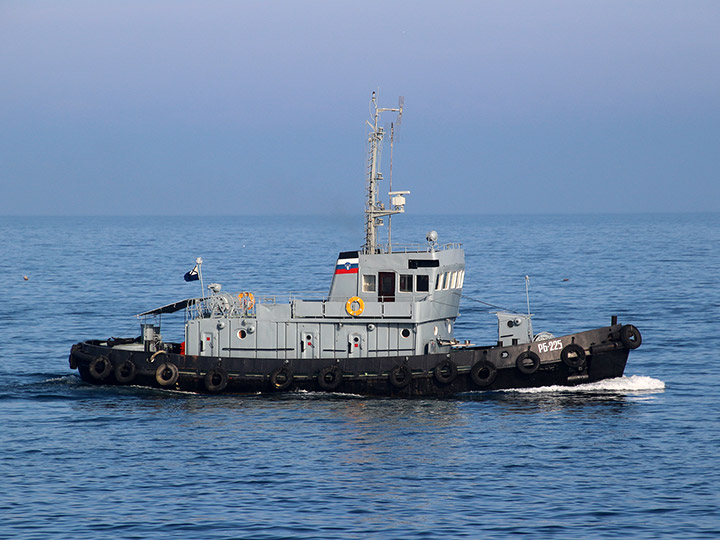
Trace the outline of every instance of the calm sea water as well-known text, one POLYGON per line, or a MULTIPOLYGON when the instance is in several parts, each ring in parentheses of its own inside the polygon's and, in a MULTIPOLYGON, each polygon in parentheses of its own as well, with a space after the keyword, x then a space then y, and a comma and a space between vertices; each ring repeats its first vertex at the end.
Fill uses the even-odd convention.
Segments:
MULTIPOLYGON (((181 280, 197 256, 203 256, 205 281, 221 282, 228 291, 326 291, 337 253, 362 244, 361 218, 0 218, 0 253, 4 265, 0 321, 0 538, 25 539, 209 538, 214 539, 314 539, 591 538, 720 538, 720 278, 720 215, 678 215, 523 217, 399 217, 394 221, 393 238, 401 242, 422 241, 428 229, 437 228, 441 240, 465 243, 467 268, 462 314, 455 329, 459 338, 487 344, 496 340, 495 319, 483 302, 525 311, 525 275, 530 275, 530 301, 535 329, 559 334, 608 324, 612 314, 641 328, 644 345, 631 355, 625 378, 571 389, 549 388, 530 391, 475 393, 447 400, 392 400, 307 393, 278 396, 207 396, 134 388, 98 388, 83 384, 67 367, 70 344, 85 338, 138 335, 135 313, 199 293, 199 285, 181 280)), ((166 318, 165 338, 179 338, 182 326, 166 318)))

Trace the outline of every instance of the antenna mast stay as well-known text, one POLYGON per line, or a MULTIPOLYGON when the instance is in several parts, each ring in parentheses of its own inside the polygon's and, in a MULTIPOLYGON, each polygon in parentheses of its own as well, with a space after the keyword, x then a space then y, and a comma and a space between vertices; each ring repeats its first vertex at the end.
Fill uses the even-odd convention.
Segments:
MULTIPOLYGON (((411 193, 407 191, 389 192, 390 200, 390 208, 386 209, 384 204, 378 198, 378 184, 383 178, 380 169, 380 152, 385 132, 383 128, 378 125, 381 112, 398 112, 397 123, 400 124, 403 108, 404 99, 401 97, 397 108, 378 108, 376 98, 376 92, 372 92, 371 101, 371 121, 366 121, 371 130, 369 136, 369 146, 367 188, 367 201, 365 210, 366 218, 365 222, 366 240, 363 249, 364 254, 380 253, 381 250, 377 242, 377 227, 382 225, 382 217, 404 212, 405 195, 411 193)), ((390 232, 387 238, 390 242, 390 232)), ((389 252, 392 247, 388 246, 389 252)))

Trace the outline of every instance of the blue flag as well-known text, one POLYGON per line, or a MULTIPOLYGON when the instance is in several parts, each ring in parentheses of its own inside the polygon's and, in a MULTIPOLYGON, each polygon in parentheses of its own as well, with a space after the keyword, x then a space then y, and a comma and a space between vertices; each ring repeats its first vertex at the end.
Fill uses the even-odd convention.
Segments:
POLYGON ((186 273, 185 272, 184 279, 187 282, 199 280, 199 271, 197 263, 194 268, 186 273))

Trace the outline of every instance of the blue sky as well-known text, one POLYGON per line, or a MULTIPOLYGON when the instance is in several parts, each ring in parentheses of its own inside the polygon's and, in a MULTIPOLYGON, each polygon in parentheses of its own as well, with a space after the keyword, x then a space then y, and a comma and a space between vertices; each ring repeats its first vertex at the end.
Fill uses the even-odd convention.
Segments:
POLYGON ((0 215, 49 215, 360 214, 364 201, 366 126, 370 93, 379 89, 380 105, 395 106, 399 95, 405 95, 405 112, 395 147, 393 188, 411 190, 407 210, 416 213, 579 213, 720 211, 720 3, 716 1, 507 1, 499 2, 176 1, 1 1, 0 12, 0 215))

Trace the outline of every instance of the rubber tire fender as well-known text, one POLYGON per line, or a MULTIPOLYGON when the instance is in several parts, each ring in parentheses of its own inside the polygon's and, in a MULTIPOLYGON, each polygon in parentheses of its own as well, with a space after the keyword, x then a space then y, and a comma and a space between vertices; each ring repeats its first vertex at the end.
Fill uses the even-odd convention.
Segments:
POLYGON ((439 384, 449 384, 456 378, 458 369, 456 363, 448 358, 438 363, 433 370, 434 377, 439 384))
POLYGON ((179 375, 179 371, 176 365, 171 362, 164 362, 157 367, 155 374, 155 378, 158 384, 163 387, 168 387, 172 386, 177 382, 179 375))
POLYGON ((121 384, 128 384, 133 381, 136 375, 136 367, 133 361, 129 359, 127 359, 116 366, 114 370, 114 375, 117 382, 121 384))
POLYGON ((565 346, 562 350, 560 356, 562 361, 569 367, 574 368, 578 368, 584 365, 586 361, 586 354, 583 347, 575 343, 572 343, 565 346), (574 354, 575 356, 570 356, 570 354, 574 354))
POLYGON ((102 380, 109 376, 113 369, 112 364, 107 356, 103 355, 96 357, 90 362, 89 367, 89 372, 92 377, 97 380, 102 380), (99 366, 102 369, 98 369, 99 366))
POLYGON ((277 391, 281 391, 287 389, 292 384, 294 376, 292 370, 284 366, 282 366, 272 371, 269 377, 272 388, 277 391), (284 377, 284 380, 281 379, 284 377))
POLYGON ((76 344, 72 346, 71 351, 69 357, 69 365, 70 369, 74 370, 77 369, 78 365, 77 360, 75 357, 75 351, 81 346, 78 344, 76 344))
POLYGON ((335 391, 342 383, 342 372, 338 366, 334 365, 330 365, 321 369, 317 377, 318 386, 323 390, 328 391, 335 391), (328 380, 328 375, 331 378, 328 380))
POLYGON ((481 359, 472 366, 470 373, 471 380, 478 386, 483 387, 490 386, 495 380, 497 376, 497 368, 493 363, 487 360, 481 359), (486 371, 487 375, 483 376, 486 371))
POLYGON ((402 389, 409 385, 412 379, 411 369, 406 364, 396 365, 396 366, 392 368, 388 376, 389 381, 391 385, 398 389, 402 389))
POLYGON ((641 345, 642 341, 642 337, 639 331, 635 326, 629 324, 623 326, 620 331, 620 339, 623 344, 630 349, 636 349, 641 345))
POLYGON ((227 386, 229 382, 229 378, 227 373, 224 369, 217 367, 207 372, 204 378, 204 386, 207 391, 211 393, 218 393, 223 391, 227 386))
POLYGON ((517 357, 516 362, 516 366, 519 371, 524 374, 529 375, 535 373, 539 369, 540 363, 540 358, 537 354, 533 352, 528 350, 523 352, 517 357), (525 361, 529 359, 532 361, 532 364, 526 366, 525 361))

